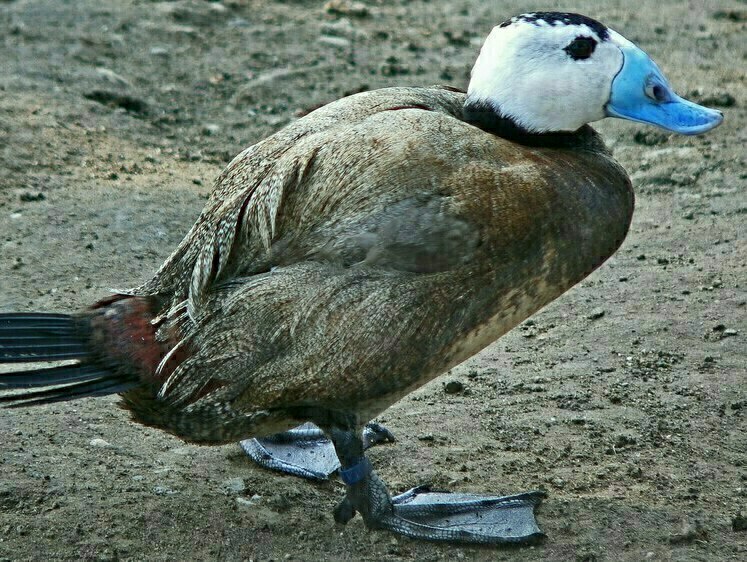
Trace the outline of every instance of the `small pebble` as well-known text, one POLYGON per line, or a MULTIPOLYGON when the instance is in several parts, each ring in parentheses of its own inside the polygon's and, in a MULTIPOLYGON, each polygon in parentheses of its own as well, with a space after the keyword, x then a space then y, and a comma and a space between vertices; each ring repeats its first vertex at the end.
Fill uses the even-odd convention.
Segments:
POLYGON ((739 513, 739 514, 733 517, 731 523, 733 531, 740 532, 747 531, 747 517, 743 513, 739 513))
POLYGON ((323 35, 317 40, 321 43, 325 45, 340 49, 347 49, 351 46, 351 42, 347 39, 342 37, 336 37, 325 35, 323 35))
POLYGON ((329 0, 324 6, 324 11, 331 14, 352 16, 357 17, 367 17, 370 13, 369 7, 361 2, 357 2, 348 0, 329 0))
POLYGON ((96 68, 96 72, 101 78, 110 83, 119 87, 128 88, 132 86, 128 80, 122 76, 107 68, 101 67, 96 68))
POLYGON ((219 133, 221 129, 220 125, 212 123, 208 123, 202 126, 202 134, 208 136, 214 136, 219 133))
POLYGON ((461 382, 456 380, 452 380, 444 385, 444 391, 448 394, 455 394, 463 392, 464 388, 464 384, 461 382))
POLYGON ((697 540, 707 541, 709 536, 707 529, 705 529, 701 522, 696 520, 695 522, 684 521, 680 532, 674 534, 669 537, 669 542, 672 544, 687 544, 695 542, 697 540))
POLYGON ((42 201, 46 199, 45 195, 42 193, 36 193, 26 192, 20 195, 20 200, 23 202, 33 202, 42 201))
POLYGON ((605 311, 601 308, 596 308, 591 311, 591 313, 586 317, 591 320, 595 320, 601 318, 605 315, 605 311))
POLYGON ((244 497, 236 497, 236 503, 243 507, 252 507, 260 503, 262 499, 262 496, 256 494, 248 499, 244 497))
POLYGON ((228 26, 234 28, 240 28, 247 27, 250 25, 248 20, 238 17, 240 18, 235 18, 231 20, 228 22, 228 26))
POLYGON ((565 482, 562 478, 556 477, 551 480, 551 482, 556 488, 560 489, 564 488, 565 484, 565 482))
POLYGON ((349 19, 345 18, 340 18, 342 19, 333 22, 329 22, 322 24, 321 29, 322 35, 329 36, 353 38, 357 36, 366 35, 363 31, 354 27, 349 19))
POLYGON ((225 495, 240 494, 246 490, 246 485, 243 479, 238 477, 225 480, 221 485, 221 489, 225 495))

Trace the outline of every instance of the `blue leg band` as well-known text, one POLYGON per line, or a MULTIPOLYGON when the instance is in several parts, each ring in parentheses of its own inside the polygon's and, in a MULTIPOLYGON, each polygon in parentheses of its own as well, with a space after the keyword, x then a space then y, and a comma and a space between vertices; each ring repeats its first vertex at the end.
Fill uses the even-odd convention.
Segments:
POLYGON ((370 474, 372 470, 370 462, 365 456, 358 463, 349 468, 339 470, 339 474, 341 479, 346 485, 351 486, 360 482, 370 474))

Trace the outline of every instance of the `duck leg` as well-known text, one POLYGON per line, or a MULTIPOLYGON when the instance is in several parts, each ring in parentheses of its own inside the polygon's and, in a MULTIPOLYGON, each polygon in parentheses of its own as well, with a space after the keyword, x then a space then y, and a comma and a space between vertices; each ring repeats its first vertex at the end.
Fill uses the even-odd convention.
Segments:
POLYGON ((422 488, 415 488, 398 496, 391 497, 384 483, 373 470, 369 461, 363 454, 364 446, 356 432, 332 430, 330 434, 342 466, 340 475, 347 488, 347 495, 335 511, 335 521, 345 524, 359 512, 368 528, 384 529, 416 539, 483 544, 518 543, 534 542, 544 536, 536 524, 534 510, 546 494, 538 491, 503 497, 432 492, 422 488))
MULTIPOLYGON (((246 439, 240 442, 240 446, 251 459, 262 467, 292 475, 322 482, 341 467, 333 443, 318 426, 308 422, 290 430, 263 438, 246 439)), ((370 422, 363 428, 362 439, 364 450, 381 443, 392 442, 396 439, 389 430, 377 423, 370 422)))

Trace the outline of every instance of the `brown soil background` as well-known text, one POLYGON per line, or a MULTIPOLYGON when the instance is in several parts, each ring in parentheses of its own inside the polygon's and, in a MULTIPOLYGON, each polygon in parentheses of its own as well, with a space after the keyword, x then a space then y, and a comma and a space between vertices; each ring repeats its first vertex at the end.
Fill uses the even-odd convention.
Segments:
POLYGON ((375 467, 396 492, 424 482, 452 490, 509 493, 542 487, 550 493, 538 516, 548 538, 538 546, 520 549, 492 549, 421 543, 365 529, 358 517, 344 528, 335 526, 330 512, 344 491, 340 483, 314 484, 255 468, 236 446, 201 448, 131 423, 114 396, 27 410, 0 410, 0 559, 5 560, 602 560, 745 560, 747 506, 747 377, 746 122, 747 3, 664 0, 621 1, 365 1, 366 13, 331 14, 320 1, 64 1, 0 0, 0 310, 74 310, 107 295, 108 289, 134 286, 150 276, 190 227, 222 166, 235 154, 296 118, 297 113, 363 88, 444 83, 465 87, 472 62, 489 28, 514 14, 540 8, 579 11, 607 23, 650 52, 678 91, 725 110, 725 125, 701 138, 674 137, 628 123, 606 121, 598 126, 637 186, 638 206, 630 234, 622 249, 590 278, 470 361, 401 401, 380 418, 400 440, 370 451, 375 467), (453 379, 464 384, 463 392, 448 395, 443 386, 453 379))

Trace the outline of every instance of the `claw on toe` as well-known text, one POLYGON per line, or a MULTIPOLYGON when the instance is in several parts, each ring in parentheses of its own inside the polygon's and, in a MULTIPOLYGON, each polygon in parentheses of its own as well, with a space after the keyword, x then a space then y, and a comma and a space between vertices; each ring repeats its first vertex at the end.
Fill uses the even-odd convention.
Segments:
POLYGON ((370 422, 364 427, 363 434, 363 442, 364 450, 379 444, 388 443, 392 443, 396 441, 394 434, 387 428, 375 422, 370 422))
POLYGON ((348 523, 352 519, 356 516, 356 511, 349 499, 346 497, 336 506, 333 513, 334 519, 337 523, 344 525, 348 523))

